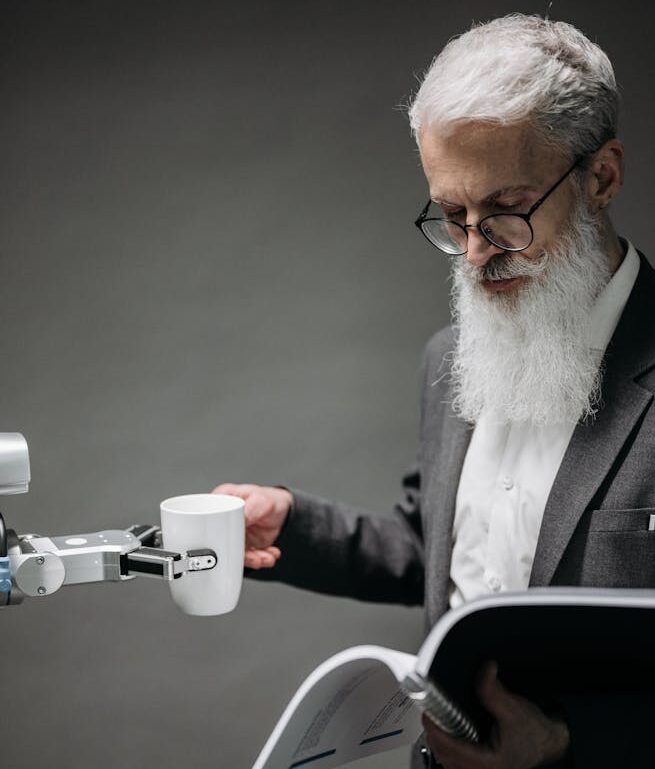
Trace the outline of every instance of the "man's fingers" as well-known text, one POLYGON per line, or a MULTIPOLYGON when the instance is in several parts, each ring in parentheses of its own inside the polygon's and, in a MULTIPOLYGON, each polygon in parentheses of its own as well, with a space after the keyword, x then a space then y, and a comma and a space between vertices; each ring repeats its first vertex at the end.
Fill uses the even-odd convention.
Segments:
POLYGON ((212 492, 214 494, 226 494, 240 497, 245 500, 253 491, 256 487, 252 484, 245 484, 223 483, 214 488, 212 492))
POLYGON ((246 527, 255 523, 271 512, 273 507, 272 503, 265 495, 258 491, 252 491, 246 499, 244 514, 245 514, 246 527))
POLYGON ((227 494, 239 497, 245 501, 244 515, 245 515, 246 526, 251 525, 270 512, 272 505, 269 499, 261 492, 260 488, 252 484, 237 484, 225 483, 216 487, 212 493, 217 494, 227 494))
POLYGON ((488 662, 483 669, 478 684, 478 696, 483 706, 499 721, 506 720, 511 717, 516 708, 516 699, 509 693, 498 679, 498 666, 496 662, 488 662))
POLYGON ((266 567, 266 561, 270 559, 270 555, 267 559, 265 551, 251 550, 245 551, 244 560, 244 566, 253 569, 258 570, 266 567))
MULTIPOLYGON (((214 493, 224 493, 236 495, 245 501, 244 511, 246 531, 246 544, 248 549, 263 550, 274 544, 280 533, 289 511, 292 500, 290 492, 284 489, 273 487, 260 486, 252 484, 240 484, 222 483, 214 489, 214 493)), ((273 565, 268 557, 261 559, 253 557, 248 565, 257 568, 273 565)))
POLYGON ((269 547, 264 549, 250 548, 245 551, 244 560, 244 565, 248 568, 257 569, 273 567, 282 554, 278 547, 269 547))
POLYGON ((277 547, 272 546, 265 548, 266 552, 272 555, 277 562, 281 556, 281 550, 277 547))
POLYGON ((466 767, 468 769, 486 769, 491 766, 492 757, 488 749, 465 741, 448 734, 431 721, 427 715, 423 714, 422 721, 428 744, 435 757, 449 769, 457 769, 466 767))
POLYGON ((215 487, 212 492, 214 494, 223 494, 236 495, 237 484, 228 483, 224 483, 215 487))

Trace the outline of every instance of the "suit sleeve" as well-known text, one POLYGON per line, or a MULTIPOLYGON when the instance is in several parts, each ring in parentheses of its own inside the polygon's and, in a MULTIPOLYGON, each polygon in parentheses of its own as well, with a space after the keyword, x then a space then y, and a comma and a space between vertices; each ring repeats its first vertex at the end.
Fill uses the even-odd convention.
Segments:
POLYGON ((276 543, 283 555, 274 568, 263 570, 246 570, 246 575, 256 579, 278 581, 318 592, 370 601, 398 603, 409 605, 422 604, 424 593, 424 564, 423 541, 420 513, 420 476, 417 469, 412 469, 403 478, 404 497, 393 509, 391 515, 379 514, 291 489, 294 502, 284 527, 276 543))

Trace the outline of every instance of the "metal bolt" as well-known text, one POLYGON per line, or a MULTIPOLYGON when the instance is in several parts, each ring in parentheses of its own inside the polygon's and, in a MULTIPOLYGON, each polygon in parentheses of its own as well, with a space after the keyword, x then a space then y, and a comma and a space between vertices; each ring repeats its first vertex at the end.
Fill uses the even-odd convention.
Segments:
POLYGON ((37 558, 36 561, 38 565, 43 565, 45 561, 44 557, 41 556, 37 558))
POLYGON ((46 588, 42 586, 39 586, 37 590, 38 594, 40 595, 44 595, 46 592, 46 588))
POLYGON ((193 562, 193 567, 197 569, 200 569, 202 565, 202 563, 200 559, 196 558, 193 562))

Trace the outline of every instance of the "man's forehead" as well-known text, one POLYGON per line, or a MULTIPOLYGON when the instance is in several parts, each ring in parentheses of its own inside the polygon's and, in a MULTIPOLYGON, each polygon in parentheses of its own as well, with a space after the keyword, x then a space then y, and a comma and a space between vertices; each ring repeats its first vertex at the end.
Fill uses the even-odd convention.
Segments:
MULTIPOLYGON (((478 193, 481 202, 491 203, 503 197, 523 194, 536 191, 540 189, 540 184, 526 184, 528 183, 497 186, 498 181, 497 178, 495 182, 488 186, 480 185, 481 189, 478 193)), ((459 199, 461 196, 461 188, 449 188, 439 184, 439 180, 435 180, 434 184, 430 188, 430 197, 435 202, 455 205, 459 205, 459 199)))
POLYGON ((425 130, 419 138, 419 145, 422 163, 430 185, 431 196, 443 200, 449 200, 462 193, 462 189, 475 189, 476 196, 483 198, 499 197, 504 194, 523 192, 539 188, 547 177, 554 161, 553 152, 544 146, 533 130, 524 124, 517 124, 510 126, 495 126, 467 123, 445 132, 425 130))

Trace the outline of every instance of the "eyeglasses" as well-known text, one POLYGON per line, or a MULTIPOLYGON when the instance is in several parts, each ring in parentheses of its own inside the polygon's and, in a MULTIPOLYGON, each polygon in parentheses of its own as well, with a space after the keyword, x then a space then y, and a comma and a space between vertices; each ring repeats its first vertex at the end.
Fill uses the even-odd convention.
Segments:
POLYGON ((447 218, 431 218, 427 216, 432 200, 430 199, 414 223, 431 244, 450 255, 465 255, 468 250, 468 229, 477 229, 488 242, 506 251, 520 251, 529 247, 534 240, 534 232, 530 220, 532 216, 543 203, 582 161, 584 157, 579 157, 571 167, 549 188, 543 196, 532 205, 526 214, 498 213, 483 217, 477 224, 463 224, 447 218))

